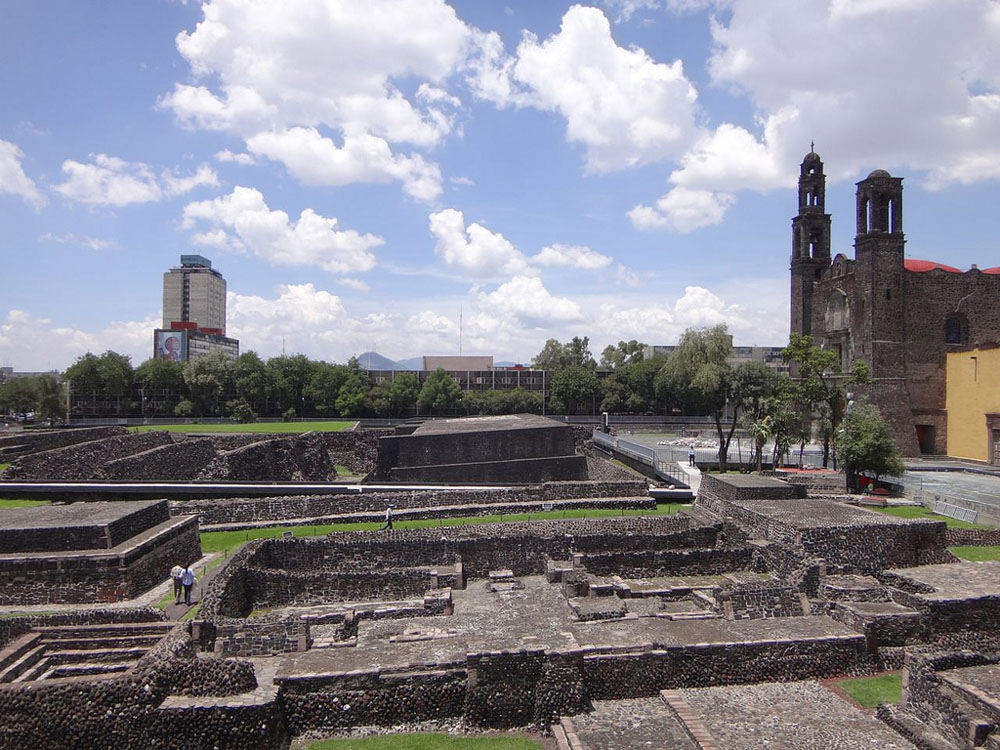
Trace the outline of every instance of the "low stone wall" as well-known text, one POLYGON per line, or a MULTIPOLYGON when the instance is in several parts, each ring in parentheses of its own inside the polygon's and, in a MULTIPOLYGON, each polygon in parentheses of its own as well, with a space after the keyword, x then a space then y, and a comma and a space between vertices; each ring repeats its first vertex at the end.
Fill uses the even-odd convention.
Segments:
POLYGON ((254 608, 313 605, 352 601, 379 599, 395 600, 424 594, 431 586, 428 567, 387 569, 295 571, 250 567, 247 571, 246 584, 252 593, 254 608))
POLYGON ((163 445, 126 457, 106 462, 99 471, 100 478, 114 480, 153 481, 185 481, 195 479, 217 455, 216 449, 211 440, 203 439, 189 439, 163 445))
POLYGON ((52 603, 110 602, 133 598, 168 578, 170 568, 177 563, 197 560, 202 555, 196 518, 177 521, 170 528, 109 550, 89 552, 18 555, 0 557, 0 605, 42 605, 52 603))
POLYGON ((715 595, 720 610, 728 620, 758 619, 780 617, 795 617, 809 614, 808 601, 804 601, 799 592, 793 586, 774 580, 766 580, 757 582, 743 582, 727 584, 715 595))
POLYGON ((377 432, 353 431, 343 432, 326 432, 322 434, 334 464, 344 466, 359 475, 365 475, 374 470, 377 461, 378 441, 378 436, 377 432))
POLYGON ((713 575, 747 569, 751 566, 752 552, 749 548, 734 549, 689 549, 623 552, 590 553, 584 557, 583 564, 589 573, 600 576, 618 575, 624 578, 640 578, 664 576, 713 575))
POLYGON ((161 610, 149 607, 140 608, 113 608, 78 610, 57 613, 39 614, 26 614, 0 618, 0 647, 5 646, 18 637, 30 631, 33 627, 44 626, 79 625, 154 622, 166 620, 166 614, 161 610))
POLYGON ((22 456, 66 446, 126 434, 128 430, 122 426, 101 427, 49 430, 23 430, 7 436, 0 437, 0 456, 22 456))
POLYGON ((324 481, 336 477, 324 437, 319 433, 312 432, 296 436, 263 440, 220 454, 200 472, 197 478, 204 480, 242 481, 324 481))
POLYGON ((604 482, 571 481, 567 482, 552 482, 517 489, 447 490, 404 492, 365 492, 353 494, 184 500, 171 500, 171 512, 175 515, 197 514, 203 527, 219 524, 250 523, 364 513, 383 514, 388 505, 401 509, 467 505, 499 505, 524 502, 545 502, 570 499, 617 497, 635 498, 648 497, 646 484, 640 481, 604 482))
POLYGON ((946 544, 949 546, 993 546, 1000 545, 1000 529, 968 529, 948 528, 946 532, 946 544))
POLYGON ((36 453, 19 458, 4 472, 3 480, 38 481, 80 481, 99 478, 102 465, 107 462, 119 459, 171 443, 170 435, 165 432, 148 432, 123 434, 36 453))
POLYGON ((288 733, 275 703, 239 709, 171 712, 157 708, 171 694, 233 695, 255 686, 251 665, 196 659, 183 622, 169 635, 143 656, 131 671, 118 675, 96 677, 72 677, 0 685, 0 749, 19 750, 30 747, 54 750, 145 748, 163 749, 179 747, 238 747, 244 750, 269 750, 288 746, 288 733))

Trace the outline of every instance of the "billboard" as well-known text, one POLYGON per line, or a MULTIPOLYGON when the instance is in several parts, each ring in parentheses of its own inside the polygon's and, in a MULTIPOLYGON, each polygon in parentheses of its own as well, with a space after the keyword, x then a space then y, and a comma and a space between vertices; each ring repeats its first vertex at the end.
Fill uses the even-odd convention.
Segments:
POLYGON ((155 330, 154 335, 154 357, 163 360, 182 362, 187 360, 187 332, 175 330, 155 330))

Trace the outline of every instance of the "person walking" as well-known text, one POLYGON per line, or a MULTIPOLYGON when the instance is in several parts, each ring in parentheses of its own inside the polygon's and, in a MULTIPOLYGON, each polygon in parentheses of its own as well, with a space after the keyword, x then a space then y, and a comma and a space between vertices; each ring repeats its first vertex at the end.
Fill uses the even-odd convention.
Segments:
POLYGON ((182 592, 182 583, 181 579, 184 569, 179 565, 174 565, 169 573, 172 580, 175 600, 175 604, 179 604, 182 592))
POLYGON ((696 465, 696 453, 693 446, 689 448, 689 466, 692 467, 696 465))
POLYGON ((392 530, 393 526, 392 515, 392 506, 390 505, 386 507, 385 518, 385 522, 383 526, 380 530, 392 530))
POLYGON ((191 606, 191 593, 193 585, 195 581, 195 574, 189 565, 184 568, 180 579, 183 587, 185 602, 186 605, 191 606))

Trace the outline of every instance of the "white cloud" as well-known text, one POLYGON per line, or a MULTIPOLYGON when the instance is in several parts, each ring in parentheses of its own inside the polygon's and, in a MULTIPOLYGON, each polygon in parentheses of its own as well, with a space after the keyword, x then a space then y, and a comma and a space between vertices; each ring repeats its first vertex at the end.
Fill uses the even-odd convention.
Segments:
POLYGON ((123 206, 133 203, 156 202, 172 196, 180 195, 200 186, 218 186, 218 180, 213 170, 206 165, 200 165, 194 174, 180 177, 175 171, 164 170, 158 179, 149 165, 139 162, 128 162, 122 159, 104 154, 91 155, 92 162, 88 164, 67 160, 62 164, 62 170, 68 177, 65 182, 54 187, 55 191, 72 200, 93 205, 123 206))
POLYGON ((344 277, 337 280, 337 283, 360 292, 368 292, 371 288, 367 283, 361 280, 349 277, 344 277))
POLYGON ((781 0, 732 0, 728 23, 715 22, 712 27, 715 49, 708 68, 715 83, 744 91, 758 111, 763 132, 754 148, 745 137, 716 142, 715 167, 698 164, 674 182, 704 189, 763 188, 773 184, 775 174, 795 175, 795 168, 813 138, 834 179, 852 178, 875 167, 925 171, 931 187, 1000 177, 1000 144, 994 136, 1000 127, 1000 14, 995 3, 967 0, 942 3, 925 0, 836 0, 830 3, 788 3, 781 0), (737 163, 737 175, 725 186, 720 183, 721 170, 730 159, 737 163), (764 168, 763 178, 745 170, 744 153, 764 168))
POLYGON ((224 163, 236 163, 242 165, 251 165, 255 163, 256 159, 252 154, 246 153, 235 153, 227 149, 215 153, 214 158, 218 161, 224 163))
POLYGON ((615 21, 619 23, 629 21, 636 12, 642 11, 657 10, 662 6, 659 0, 601 0, 602 4, 616 13, 615 21))
POLYGON ((496 37, 481 40, 481 57, 474 61, 472 87, 478 95, 503 105, 511 103, 559 112, 567 120, 567 140, 585 146, 587 170, 600 172, 636 166, 680 157, 698 134, 695 123, 697 93, 686 77, 680 59, 668 64, 656 62, 641 49, 619 47, 612 37, 608 20, 599 9, 573 6, 564 14, 560 31, 541 42, 528 31, 517 49, 515 61, 506 57, 496 37))
MULTIPOLYGON (((344 151, 363 141, 368 151, 376 140, 386 154, 377 154, 379 165, 391 162, 408 174, 423 173, 421 179, 402 179, 410 194, 423 199, 434 190, 418 186, 437 165, 417 162, 418 156, 395 156, 388 144, 408 143, 421 147, 434 146, 455 129, 455 113, 462 103, 446 87, 449 77, 462 67, 477 37, 475 30, 465 24, 444 0, 370 0, 346 3, 338 0, 290 0, 280 3, 246 3, 239 0, 209 0, 202 5, 204 17, 193 31, 181 32, 176 45, 197 78, 218 80, 218 86, 202 83, 179 83, 159 101, 186 127, 232 131, 248 140, 263 134, 284 133, 299 128, 332 130, 345 140, 344 151), (403 92, 417 84, 412 96, 403 92)), ((345 184, 338 179, 372 181, 372 174, 387 174, 370 166, 363 170, 338 170, 335 180, 318 184, 345 184)), ((293 158, 282 160, 299 179, 306 170, 292 166, 293 158)))
POLYGON ((481 292, 478 298, 479 304, 498 320, 513 320, 524 326, 533 327, 543 327, 552 322, 568 322, 582 320, 583 316, 580 306, 570 298, 552 296, 538 277, 516 276, 492 292, 481 292))
POLYGON ((267 206, 261 193, 255 189, 237 186, 231 194, 210 200, 190 203, 184 208, 182 227, 189 229, 201 224, 209 224, 209 230, 193 236, 196 243, 228 248, 234 251, 247 251, 277 265, 315 265, 331 272, 343 273, 370 270, 375 264, 375 257, 369 250, 384 243, 381 238, 369 233, 361 234, 354 230, 339 230, 337 218, 325 218, 309 208, 303 210, 297 222, 292 222, 284 211, 272 210, 267 206))
POLYGON ((471 179, 467 177, 463 176, 456 176, 450 178, 450 182, 455 185, 465 187, 470 187, 475 185, 475 182, 471 179))
POLYGON ((636 288, 641 285, 640 279, 636 273, 624 265, 619 263, 617 267, 617 282, 621 285, 636 288))
POLYGON ((45 202, 44 196, 40 193, 35 184, 24 172, 21 162, 25 156, 18 146, 13 143, 0 139, 0 194, 5 193, 18 195, 37 207, 45 202))
POLYGON ((152 330, 161 323, 160 317, 151 315, 140 321, 113 321, 99 331, 87 331, 71 326, 57 325, 53 320, 16 309, 7 310, 5 321, 0 322, 0 349, 4 354, 4 360, 19 370, 35 371, 64 370, 78 357, 88 352, 100 353, 110 349, 131 357, 134 365, 152 356, 152 330))
POLYGON ((72 233, 56 234, 48 232, 39 237, 39 241, 54 242, 60 244, 66 244, 79 245, 92 250, 103 250, 112 247, 115 243, 112 241, 84 236, 78 236, 72 233))
POLYGON ((612 258, 598 253, 588 247, 560 244, 559 243, 543 248, 541 252, 531 257, 530 261, 534 264, 546 267, 573 267, 586 270, 597 270, 605 267, 612 263, 612 258))
POLYGON ((437 165, 427 161, 419 154, 408 156, 394 155, 385 139, 366 134, 345 137, 343 146, 338 148, 331 138, 323 136, 314 128, 295 127, 279 132, 262 132, 247 139, 247 147, 253 154, 282 162, 295 177, 306 185, 329 185, 338 186, 361 182, 386 182, 399 179, 408 194, 420 200, 431 201, 442 192, 440 171, 437 165))
POLYGON ((681 233, 686 233, 708 226, 720 223, 726 211, 735 201, 735 197, 727 193, 720 193, 704 190, 693 190, 683 186, 676 186, 659 199, 654 207, 643 205, 636 206, 627 213, 636 228, 642 230, 665 228, 681 233))
POLYGON ((435 253, 444 259, 446 264, 459 270, 469 277, 485 279, 528 272, 528 264, 523 254, 500 233, 495 233, 475 222, 466 227, 463 213, 455 209, 446 209, 429 215, 430 230, 436 239, 435 253))

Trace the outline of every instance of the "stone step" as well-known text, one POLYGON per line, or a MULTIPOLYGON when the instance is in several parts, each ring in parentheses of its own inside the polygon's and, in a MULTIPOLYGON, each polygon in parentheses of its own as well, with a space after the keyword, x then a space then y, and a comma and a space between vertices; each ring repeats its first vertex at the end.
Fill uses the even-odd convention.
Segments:
POLYGON ((17 638, 0 651, 0 673, 19 659, 27 652, 39 644, 40 637, 37 633, 29 632, 17 638))
POLYGON ((79 649, 47 652, 47 656, 51 664, 58 665, 88 662, 118 662, 129 659, 137 660, 147 652, 148 648, 137 647, 135 648, 86 649, 79 649))
POLYGON ((162 640, 164 634, 156 633, 124 636, 116 635, 104 637, 99 636, 75 638, 71 637, 59 637, 52 639, 43 636, 42 641, 50 651, 56 651, 76 649, 93 649, 141 647, 150 647, 162 640))
POLYGON ((126 672, 134 666, 134 661, 125 662, 91 663, 79 663, 63 665, 48 665, 48 671, 39 679, 46 679, 62 677, 73 677, 126 672))
POLYGON ((41 634, 49 641, 62 638, 84 638, 157 634, 164 635, 170 631, 177 623, 172 621, 156 621, 152 622, 128 623, 117 623, 86 625, 40 626, 34 628, 34 631, 41 634))
POLYGON ((52 668, 47 655, 39 660, 32 666, 25 670, 12 681, 14 683, 33 681, 38 679, 52 668))
POLYGON ((42 659, 46 650, 44 645, 36 645, 23 653, 0 673, 0 683, 15 681, 19 675, 42 659))

